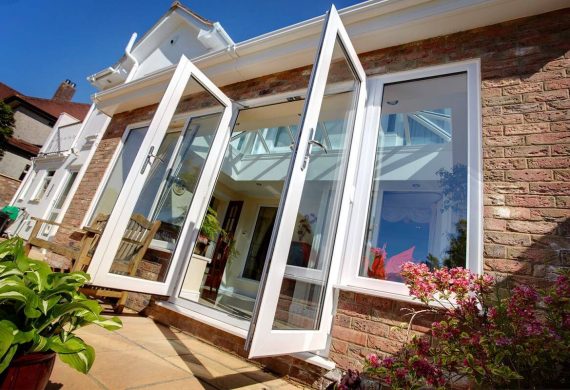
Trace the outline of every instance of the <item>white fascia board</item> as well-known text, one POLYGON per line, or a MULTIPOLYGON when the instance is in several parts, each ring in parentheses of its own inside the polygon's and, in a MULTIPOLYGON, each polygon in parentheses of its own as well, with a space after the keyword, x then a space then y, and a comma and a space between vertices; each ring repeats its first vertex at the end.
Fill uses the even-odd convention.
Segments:
MULTIPOLYGON (((343 9, 339 12, 357 52, 361 53, 457 32, 560 9, 567 7, 567 0, 372 0, 343 9)), ((237 44, 233 47, 223 49, 194 58, 191 61, 202 70, 218 87, 254 78, 311 64, 314 59, 315 51, 324 16, 314 18, 237 44)), ((162 72, 172 72, 174 65, 136 81, 146 80, 162 72)), ((107 96, 108 90, 93 96, 101 103, 107 96)), ((111 89, 130 88, 131 82, 111 89)))
MULTIPOLYGON (((567 0, 484 0, 374 0, 340 10, 340 15, 347 28, 357 52, 361 53, 457 32, 551 11, 567 7, 567 0)), ((216 83, 221 86, 311 64, 314 59, 315 51, 324 15, 238 44, 230 52, 220 51, 191 59, 201 70, 216 83)))

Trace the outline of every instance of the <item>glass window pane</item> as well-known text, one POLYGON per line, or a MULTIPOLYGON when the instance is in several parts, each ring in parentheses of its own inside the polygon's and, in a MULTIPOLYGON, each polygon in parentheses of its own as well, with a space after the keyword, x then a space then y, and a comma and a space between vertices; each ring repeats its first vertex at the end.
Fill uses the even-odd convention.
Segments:
POLYGON ((33 199, 34 201, 38 201, 42 199, 50 185, 54 175, 55 175, 55 171, 49 170, 51 171, 47 171, 40 184, 36 194, 33 199))
POLYGON ((318 122, 325 125, 333 150, 326 152, 319 147, 313 145, 303 188, 294 231, 288 255, 287 265, 273 324, 273 329, 319 329, 321 309, 327 282, 329 265, 332 255, 339 215, 352 136, 359 83, 355 76, 338 39, 334 51, 318 122))
POLYGON ((57 200, 54 206, 55 209, 61 209, 66 199, 68 194, 76 179, 78 174, 78 172, 72 172, 69 177, 67 181, 65 186, 59 195, 57 200))
POLYGON ((90 219, 89 224, 100 214, 108 216, 113 209, 138 152, 149 127, 143 127, 130 130, 113 168, 96 205, 90 219))
POLYGON ((277 211, 277 207, 261 207, 258 214, 252 239, 247 256, 243 273, 244 278, 260 281, 262 272, 267 254, 271 235, 274 227, 277 211))
POLYGON ((430 267, 466 265, 467 166, 467 82, 466 73, 385 85, 378 139, 372 197, 360 272, 360 276, 401 282, 400 269, 404 262, 427 263, 430 267), (420 148, 409 149, 412 144, 420 148))

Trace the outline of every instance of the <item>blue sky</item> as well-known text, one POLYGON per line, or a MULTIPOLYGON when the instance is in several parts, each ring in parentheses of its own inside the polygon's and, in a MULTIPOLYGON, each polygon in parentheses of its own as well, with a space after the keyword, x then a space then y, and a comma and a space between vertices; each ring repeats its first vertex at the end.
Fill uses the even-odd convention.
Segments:
MULTIPOLYGON (((113 64, 123 53, 124 48, 133 32, 143 35, 170 7, 172 0, 0 0, 0 33, 3 38, 3 59, 0 63, 0 80, 23 93, 32 96, 50 98, 61 81, 68 78, 77 83, 77 91, 73 101, 90 102, 89 96, 96 90, 86 81, 86 77, 113 64)), ((237 1, 195 0, 182 0, 184 4, 210 20, 219 21, 236 43, 240 41, 323 14, 329 9, 332 0, 241 0, 237 1)), ((335 0, 335 6, 339 9, 360 2, 357 0, 335 0)))

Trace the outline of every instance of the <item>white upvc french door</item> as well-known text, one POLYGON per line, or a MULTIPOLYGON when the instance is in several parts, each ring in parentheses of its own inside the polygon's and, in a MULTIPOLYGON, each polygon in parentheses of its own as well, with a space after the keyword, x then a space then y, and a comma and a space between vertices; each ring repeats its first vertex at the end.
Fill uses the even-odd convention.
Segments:
POLYGON ((347 229, 346 223, 350 212, 354 188, 358 147, 361 136, 364 106, 366 98, 366 76, 334 5, 327 15, 311 77, 293 158, 283 192, 277 218, 266 261, 247 342, 250 357, 257 357, 326 349, 333 318, 333 282, 338 277, 347 229), (330 123, 329 137, 334 129, 333 147, 321 144, 316 135, 318 123, 330 123))
POLYGON ((92 284, 100 286, 169 296, 172 291, 180 266, 191 252, 192 235, 196 235, 196 223, 202 220, 207 208, 205 204, 212 177, 214 176, 229 135, 229 125, 232 115, 232 102, 194 64, 183 55, 156 110, 147 132, 102 234, 88 271, 93 277, 92 284), (143 256, 152 269, 133 274, 124 270, 133 268, 132 260, 142 258, 132 232, 133 223, 141 220, 154 226, 148 251, 143 256), (187 114, 198 109, 199 114, 187 114))

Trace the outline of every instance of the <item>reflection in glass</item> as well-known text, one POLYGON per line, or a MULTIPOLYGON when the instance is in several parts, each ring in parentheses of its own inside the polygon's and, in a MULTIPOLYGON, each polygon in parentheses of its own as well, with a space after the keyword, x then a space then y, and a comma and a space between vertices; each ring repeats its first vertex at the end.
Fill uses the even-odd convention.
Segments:
POLYGON ((465 74, 453 75, 385 85, 384 89, 373 182, 373 189, 360 272, 361 276, 398 282, 403 281, 400 275, 401 266, 406 262, 427 263, 430 267, 449 266, 465 266, 467 190, 467 83, 465 74))
POLYGON ((321 312, 338 221, 352 136, 359 84, 356 78, 339 41, 337 40, 330 69, 317 127, 324 147, 312 147, 294 230, 288 255, 287 264, 272 329, 318 329, 321 316, 321 312))
POLYGON ((257 217, 253 237, 246 260, 243 277, 246 278, 260 281, 264 263, 267 255, 272 232, 274 227, 277 211, 277 207, 261 207, 257 217))
POLYGON ((148 127, 131 129, 128 134, 123 147, 120 152, 102 192, 91 216, 89 226, 94 219, 98 214, 109 215, 113 209, 120 192, 128 175, 148 129, 148 127))

